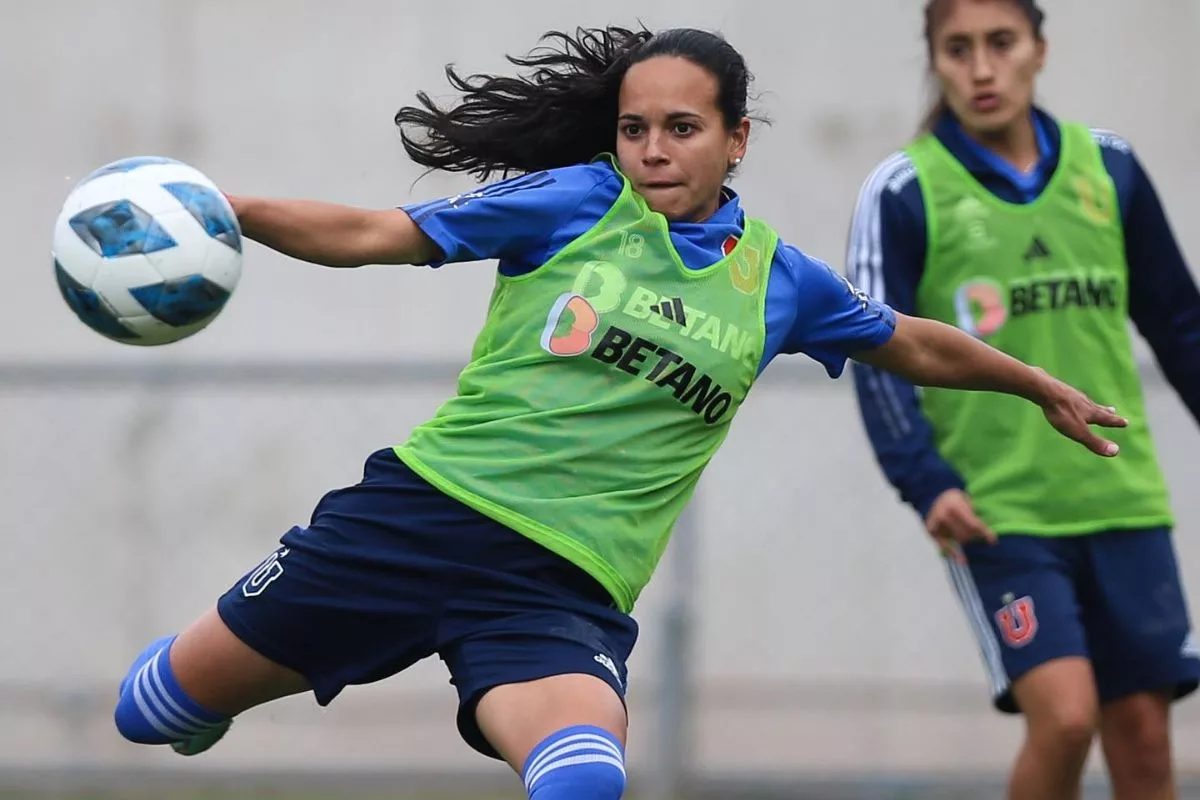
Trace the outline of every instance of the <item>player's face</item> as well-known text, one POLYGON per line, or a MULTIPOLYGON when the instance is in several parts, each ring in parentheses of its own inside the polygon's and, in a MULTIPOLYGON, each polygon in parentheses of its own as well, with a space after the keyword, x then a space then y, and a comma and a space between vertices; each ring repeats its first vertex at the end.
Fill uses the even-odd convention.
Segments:
POLYGON ((620 92, 617 143, 618 161, 636 191, 644 197, 651 209, 674 221, 702 221, 712 215, 719 206, 720 192, 730 166, 744 156, 750 121, 743 120, 730 131, 717 104, 719 87, 716 78, 703 68, 682 57, 660 56, 636 64, 628 70, 620 92))
POLYGON ((984 135, 1000 134, 1028 115, 1033 101, 1036 78, 1044 66, 1046 46, 1044 42, 1036 38, 1030 20, 1012 0, 958 0, 934 33, 933 67, 948 105, 968 131, 984 135))

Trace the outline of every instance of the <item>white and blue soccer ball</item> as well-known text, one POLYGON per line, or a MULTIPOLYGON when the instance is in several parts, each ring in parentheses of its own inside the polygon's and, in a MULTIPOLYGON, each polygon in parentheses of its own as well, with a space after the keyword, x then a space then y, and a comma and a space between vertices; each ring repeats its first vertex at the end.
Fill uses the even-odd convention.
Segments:
POLYGON ((64 300, 81 321, 107 338, 132 345, 153 346, 179 341, 205 328, 221 312, 237 285, 242 272, 242 236, 236 215, 220 189, 200 171, 179 161, 160 157, 134 157, 107 164, 86 177, 68 195, 56 222, 52 249, 57 282, 64 300))

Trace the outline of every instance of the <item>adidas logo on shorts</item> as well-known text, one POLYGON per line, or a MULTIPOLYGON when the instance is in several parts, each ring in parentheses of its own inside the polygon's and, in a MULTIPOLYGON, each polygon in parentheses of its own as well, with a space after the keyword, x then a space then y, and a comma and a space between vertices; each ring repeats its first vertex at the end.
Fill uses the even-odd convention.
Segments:
POLYGON ((620 686, 622 683, 618 669, 614 661, 608 656, 604 654, 598 654, 594 656, 594 661, 600 664, 610 671, 616 679, 620 686))

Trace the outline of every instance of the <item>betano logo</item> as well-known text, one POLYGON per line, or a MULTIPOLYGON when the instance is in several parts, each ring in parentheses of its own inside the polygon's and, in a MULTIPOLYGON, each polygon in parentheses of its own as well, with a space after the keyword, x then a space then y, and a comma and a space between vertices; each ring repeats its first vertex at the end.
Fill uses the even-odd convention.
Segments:
POLYGON ((569 357, 578 356, 588 351, 592 344, 593 335, 599 326, 599 316, 590 302, 585 298, 577 294, 568 292, 560 295, 550 310, 541 338, 541 347, 554 356, 569 357))
POLYGON ((671 329, 675 340, 707 341, 714 350, 737 360, 744 360, 751 355, 753 339, 747 334, 743 343, 735 326, 725 325, 726 338, 721 340, 722 321, 716 317, 686 306, 681 297, 663 297, 642 287, 635 287, 632 298, 621 308, 624 277, 617 272, 609 272, 608 279, 596 294, 582 295, 578 281, 573 290, 559 295, 549 310, 540 338, 541 348, 555 357, 589 356, 598 362, 628 375, 640 378, 664 390, 710 426, 724 421, 734 403, 732 394, 699 365, 691 362, 678 350, 679 344, 665 345, 631 332, 614 324, 605 324, 601 334, 602 315, 620 308, 624 316, 632 320, 646 320, 656 327, 671 329), (693 333, 690 321, 698 318, 705 321, 693 333))
POLYGON ((954 309, 958 327, 976 337, 987 337, 994 334, 1011 321, 1034 314, 1065 312, 1071 309, 1092 309, 1102 311, 1121 311, 1125 288, 1121 278, 1110 271, 1093 270, 1090 275, 1046 274, 1033 278, 1012 281, 1005 287, 985 277, 968 281, 958 288, 954 296, 954 309))
POLYGON ((958 289, 954 297, 955 310, 959 328, 973 336, 984 337, 992 335, 1004 325, 1008 317, 1008 311, 1002 288, 992 280, 978 279, 965 284, 958 289))

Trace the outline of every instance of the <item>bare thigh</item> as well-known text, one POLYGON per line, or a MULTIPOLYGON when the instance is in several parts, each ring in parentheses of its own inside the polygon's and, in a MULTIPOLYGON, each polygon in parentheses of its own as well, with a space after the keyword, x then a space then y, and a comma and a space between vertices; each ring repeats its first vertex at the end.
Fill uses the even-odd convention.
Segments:
POLYGON ((523 683, 495 687, 482 697, 477 707, 476 716, 480 729, 509 765, 519 773, 538 744, 557 731, 576 726, 595 726, 612 734, 625 746, 628 722, 624 704, 612 687, 598 677, 582 674, 564 674, 523 683))
POLYGON ((311 687, 302 675, 263 656, 236 637, 213 608, 181 632, 171 647, 170 660, 172 670, 182 689, 192 700, 212 712, 232 717, 246 710, 279 698, 308 691, 311 687))

